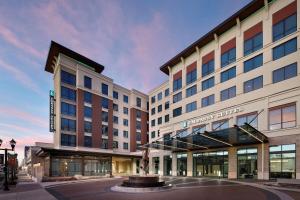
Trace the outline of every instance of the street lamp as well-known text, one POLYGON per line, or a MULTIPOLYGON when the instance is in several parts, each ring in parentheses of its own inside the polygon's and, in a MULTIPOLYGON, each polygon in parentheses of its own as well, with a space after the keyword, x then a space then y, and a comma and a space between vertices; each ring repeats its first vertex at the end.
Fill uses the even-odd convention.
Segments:
MULTIPOLYGON (((16 145, 16 141, 13 139, 10 141, 11 149, 4 148, 0 148, 1 149, 0 150, 4 150, 5 152, 5 157, 4 162, 5 160, 5 165, 4 169, 5 177, 3 185, 4 186, 3 189, 4 191, 8 191, 9 190, 8 185, 8 160, 7 156, 8 158, 8 153, 6 152, 10 151, 14 151, 14 149, 16 145)), ((0 147, 1 147, 3 141, 4 140, 0 139, 0 147)))

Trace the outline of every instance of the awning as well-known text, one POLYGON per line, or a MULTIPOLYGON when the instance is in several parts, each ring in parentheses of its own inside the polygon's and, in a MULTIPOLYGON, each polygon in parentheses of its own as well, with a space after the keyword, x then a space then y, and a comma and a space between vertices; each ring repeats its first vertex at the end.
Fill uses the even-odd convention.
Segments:
POLYGON ((268 142, 268 138, 262 133, 247 123, 243 124, 245 125, 239 126, 235 125, 235 126, 229 128, 207 132, 208 131, 202 132, 193 132, 183 137, 174 136, 169 138, 162 141, 156 141, 142 146, 146 147, 158 149, 162 150, 177 151, 189 151, 210 149, 237 146, 266 143, 268 142))

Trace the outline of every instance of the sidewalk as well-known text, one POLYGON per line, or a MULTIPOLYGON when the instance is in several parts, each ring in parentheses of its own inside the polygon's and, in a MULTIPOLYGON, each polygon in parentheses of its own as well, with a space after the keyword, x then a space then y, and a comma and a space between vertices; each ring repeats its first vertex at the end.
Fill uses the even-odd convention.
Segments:
POLYGON ((19 174, 18 177, 18 182, 16 186, 9 186, 10 191, 5 191, 1 190, 0 193, 0 200, 49 200, 53 200, 57 199, 55 198, 50 194, 38 183, 33 182, 30 177, 25 174, 19 174))

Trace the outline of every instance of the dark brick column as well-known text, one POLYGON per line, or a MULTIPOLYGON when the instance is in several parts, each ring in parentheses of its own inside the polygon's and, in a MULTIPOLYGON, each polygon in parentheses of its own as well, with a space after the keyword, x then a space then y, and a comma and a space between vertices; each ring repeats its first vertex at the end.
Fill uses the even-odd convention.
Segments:
POLYGON ((113 149, 113 101, 109 99, 108 117, 108 149, 113 149))
POLYGON ((93 94, 92 97, 92 147, 95 148, 100 148, 101 144, 102 134, 102 119, 101 114, 102 110, 101 106, 102 102, 101 101, 101 97, 95 94, 93 94))
POLYGON ((146 144, 147 142, 147 137, 148 127, 147 123, 148 119, 148 113, 143 111, 141 111, 141 144, 146 144))
POLYGON ((129 132, 130 136, 130 151, 132 152, 136 151, 136 109, 134 108, 130 108, 130 134, 129 132))
POLYGON ((77 89, 77 116, 76 123, 77 141, 77 146, 84 146, 84 91, 80 89, 77 89))

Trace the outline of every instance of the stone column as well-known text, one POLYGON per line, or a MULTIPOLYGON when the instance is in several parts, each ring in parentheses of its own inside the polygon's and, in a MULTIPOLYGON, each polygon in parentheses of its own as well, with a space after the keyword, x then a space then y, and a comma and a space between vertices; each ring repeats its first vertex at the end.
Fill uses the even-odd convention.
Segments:
POLYGON ((187 176, 193 176, 193 157, 192 152, 187 152, 187 176))
POLYGON ((177 154, 176 153, 172 153, 172 176, 177 176, 177 154))
POLYGON ((163 162, 164 160, 164 156, 162 155, 160 156, 159 157, 159 175, 162 176, 163 176, 164 167, 164 163, 163 162))
POLYGON ((228 148, 228 178, 231 179, 236 179, 237 177, 237 151, 235 147, 232 147, 228 148))

